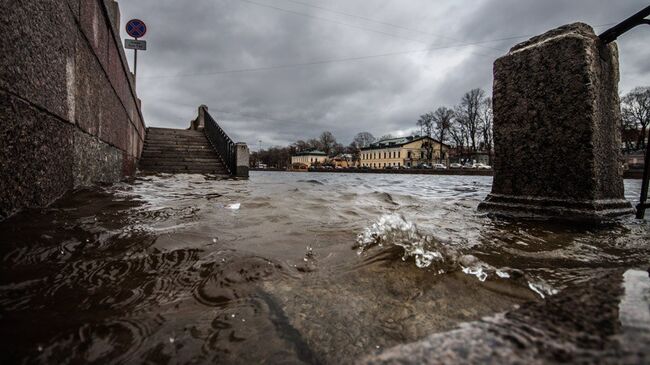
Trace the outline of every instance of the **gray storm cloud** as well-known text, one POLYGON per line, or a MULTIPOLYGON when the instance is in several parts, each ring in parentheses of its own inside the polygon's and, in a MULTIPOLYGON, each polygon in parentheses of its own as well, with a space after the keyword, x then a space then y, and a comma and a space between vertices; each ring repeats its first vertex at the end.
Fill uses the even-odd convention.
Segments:
MULTIPOLYGON (((148 50, 139 54, 137 86, 147 125, 186 128, 198 105, 205 104, 235 140, 247 142, 255 149, 261 139, 264 147, 287 144, 296 140, 316 137, 324 130, 332 131, 340 142, 347 144, 358 131, 369 131, 376 135, 405 132, 413 128, 419 115, 442 105, 454 106, 465 91, 478 86, 491 93, 492 62, 518 42, 557 26, 581 20, 602 31, 646 6, 645 1, 565 0, 418 1, 268 0, 195 0, 191 1, 151 0, 126 1, 121 0, 122 24, 131 18, 141 18, 148 24, 148 50)), ((621 67, 621 92, 626 92, 635 86, 650 84, 647 41, 650 29, 638 28, 620 39, 621 67)))

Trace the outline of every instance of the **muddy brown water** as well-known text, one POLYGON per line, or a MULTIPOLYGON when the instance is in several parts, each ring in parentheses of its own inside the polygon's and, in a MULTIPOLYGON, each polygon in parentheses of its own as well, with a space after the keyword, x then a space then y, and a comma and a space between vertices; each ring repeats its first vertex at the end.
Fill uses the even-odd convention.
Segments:
MULTIPOLYGON (((222 181, 199 175, 160 175, 140 177, 133 182, 72 192, 47 209, 26 211, 0 223, 0 356, 3 363, 270 363, 352 363, 366 355, 456 328, 462 323, 514 309, 524 302, 541 302, 612 268, 649 267, 650 225, 627 217, 615 223, 588 226, 542 222, 509 222, 477 213, 476 206, 489 193, 492 177, 253 172, 249 181, 222 181)), ((628 199, 637 199, 641 181, 627 180, 625 186, 628 199)))

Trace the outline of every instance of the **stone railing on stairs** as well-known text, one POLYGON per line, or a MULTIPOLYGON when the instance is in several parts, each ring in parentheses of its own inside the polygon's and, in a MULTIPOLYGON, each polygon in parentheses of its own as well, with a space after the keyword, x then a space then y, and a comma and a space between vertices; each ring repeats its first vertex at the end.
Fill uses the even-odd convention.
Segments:
POLYGON ((215 150, 219 155, 231 175, 240 178, 248 178, 249 174, 249 150, 246 143, 240 142, 235 143, 225 132, 208 112, 208 107, 202 104, 198 109, 198 114, 197 118, 191 121, 189 130, 203 130, 206 136, 215 150))

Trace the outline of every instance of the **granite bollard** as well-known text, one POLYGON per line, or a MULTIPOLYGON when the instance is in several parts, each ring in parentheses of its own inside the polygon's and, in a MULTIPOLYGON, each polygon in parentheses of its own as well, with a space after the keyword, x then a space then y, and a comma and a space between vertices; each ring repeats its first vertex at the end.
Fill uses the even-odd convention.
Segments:
POLYGON ((493 94, 495 155, 493 188, 491 192, 479 206, 479 210, 507 216, 542 217, 596 220, 634 213, 631 204, 624 199, 622 172, 620 161, 620 102, 618 94, 618 50, 614 43, 604 44, 587 24, 575 23, 555 29, 513 47, 508 54, 495 61, 493 94))

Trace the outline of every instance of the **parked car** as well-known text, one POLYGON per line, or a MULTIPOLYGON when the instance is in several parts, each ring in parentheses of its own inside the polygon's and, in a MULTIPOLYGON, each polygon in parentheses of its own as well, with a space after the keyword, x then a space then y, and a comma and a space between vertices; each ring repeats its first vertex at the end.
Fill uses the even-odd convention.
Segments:
POLYGON ((447 169, 447 168, 444 164, 438 163, 437 163, 433 165, 433 169, 447 169))
POLYGON ((393 166, 387 165, 389 166, 385 166, 384 169, 387 169, 392 170, 393 168, 393 166))
POLYGON ((488 165, 482 163, 478 163, 474 165, 474 168, 479 169, 492 169, 492 167, 488 165))
POLYGON ((420 164, 415 168, 420 169, 431 169, 431 166, 427 165, 429 164, 424 163, 422 164, 420 164))
POLYGON ((449 168, 462 168, 462 165, 459 163, 451 163, 449 166, 449 168))
POLYGON ((470 169, 475 168, 475 164, 471 163, 466 163, 461 167, 464 169, 470 169))

